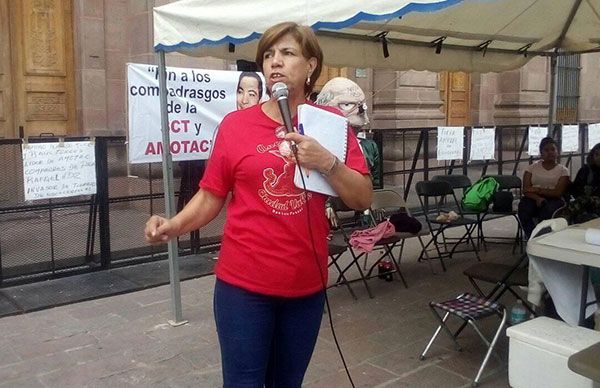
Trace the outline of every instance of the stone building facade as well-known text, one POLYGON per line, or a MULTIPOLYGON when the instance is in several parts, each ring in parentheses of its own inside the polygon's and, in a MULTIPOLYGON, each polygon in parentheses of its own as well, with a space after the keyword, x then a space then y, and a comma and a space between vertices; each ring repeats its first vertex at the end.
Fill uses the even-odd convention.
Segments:
MULTIPOLYGON (((152 44, 152 7, 170 2, 166 0, 26 0, 20 1, 0 0, 0 33, 12 39, 0 41, 0 49, 4 53, 0 65, 0 137, 38 136, 42 131, 60 135, 125 135, 127 126, 126 62, 157 63, 152 44), (32 59, 44 55, 56 58, 37 67, 32 59), (26 28, 18 27, 12 20, 23 20, 26 28), (54 44, 46 35, 54 37, 54 44), (23 43, 33 41, 33 45, 23 43)), ((535 58, 522 68, 502 73, 474 74, 358 69, 328 70, 319 82, 324 83, 329 75, 344 74, 358 82, 368 94, 373 128, 430 127, 449 124, 472 125, 491 125, 547 122, 549 90, 549 61, 545 58, 535 58)), ((577 119, 581 121, 600 121, 600 94, 596 88, 600 79, 600 53, 581 56, 580 87, 577 119)), ((172 66, 229 69, 236 68, 234 63, 212 58, 193 58, 175 54, 167 56, 167 64, 172 66)))

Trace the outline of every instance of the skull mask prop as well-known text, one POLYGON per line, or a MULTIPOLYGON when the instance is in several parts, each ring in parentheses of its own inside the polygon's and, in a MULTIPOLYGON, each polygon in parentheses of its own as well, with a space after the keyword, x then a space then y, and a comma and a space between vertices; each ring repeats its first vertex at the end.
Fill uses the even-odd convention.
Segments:
POLYGON ((330 106, 338 108, 347 119, 350 125, 356 128, 361 128, 369 123, 367 112, 367 106, 365 100, 365 95, 361 88, 354 82, 346 78, 341 77, 337 77, 328 81, 323 87, 317 98, 316 103, 321 105, 330 106))

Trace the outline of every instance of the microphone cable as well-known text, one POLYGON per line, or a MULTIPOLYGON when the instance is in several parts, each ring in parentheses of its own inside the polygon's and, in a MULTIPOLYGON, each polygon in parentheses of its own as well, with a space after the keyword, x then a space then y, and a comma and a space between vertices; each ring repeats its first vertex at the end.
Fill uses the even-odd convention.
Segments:
MULTIPOLYGON (((321 283, 323 287, 329 322, 333 338, 339 355, 352 388, 356 388, 350 373, 344 356, 336 334, 333 322, 332 313, 327 293, 327 283, 326 285, 323 269, 319 260, 316 248, 314 237, 310 227, 311 223, 310 211, 308 193, 303 173, 300 173, 303 188, 303 192, 306 199, 306 204, 305 208, 306 210, 308 230, 310 237, 314 258, 319 272, 321 283)), ((300 168, 297 152, 297 146, 292 142, 290 142, 291 147, 298 168, 300 168)))

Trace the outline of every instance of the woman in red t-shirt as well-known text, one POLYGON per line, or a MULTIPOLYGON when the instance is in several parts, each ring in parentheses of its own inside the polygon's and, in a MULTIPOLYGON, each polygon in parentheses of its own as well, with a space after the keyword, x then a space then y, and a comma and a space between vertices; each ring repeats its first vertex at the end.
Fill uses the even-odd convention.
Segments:
MULTIPOLYGON (((348 130, 346 159, 342 162, 312 138, 296 133, 286 134, 277 102, 272 99, 262 104, 228 114, 220 125, 199 191, 182 211, 170 220, 154 215, 146 223, 145 236, 150 243, 160 243, 206 225, 221 211, 227 195, 231 194, 216 273, 214 310, 222 357, 223 378, 225 387, 244 386, 266 386, 300 387, 316 341, 322 317, 327 273, 327 236, 329 228, 325 213, 326 195, 313 192, 305 192, 294 185, 293 178, 296 162, 304 168, 323 175, 345 203, 358 211, 367 208, 371 202, 372 188, 368 169, 354 133, 348 130), (297 145, 297 161, 290 151, 290 140, 297 145)), ((269 92, 276 81, 287 84, 290 112, 295 113, 299 105, 305 103, 321 70, 323 56, 313 30, 287 21, 269 28, 259 41, 256 62, 262 68, 269 92)))

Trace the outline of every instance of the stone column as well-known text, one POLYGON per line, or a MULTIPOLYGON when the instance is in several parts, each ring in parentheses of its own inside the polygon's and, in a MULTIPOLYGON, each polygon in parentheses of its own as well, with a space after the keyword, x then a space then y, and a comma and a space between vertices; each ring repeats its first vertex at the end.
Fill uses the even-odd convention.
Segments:
POLYGON ((75 1, 74 6, 74 47, 76 104, 76 108, 78 132, 85 135, 108 135, 106 95, 106 65, 105 48, 104 1, 75 1))
POLYGON ((598 91, 598 85, 600 85, 600 61, 600 53, 581 54, 580 90, 580 96, 578 104, 578 117, 580 122, 600 122, 600 94, 598 91))
POLYGON ((528 124, 535 123, 546 124, 548 119, 550 81, 549 77, 550 71, 550 61, 546 58, 536 57, 523 67, 516 70, 504 72, 497 75, 497 94, 494 103, 494 123, 498 125, 505 124, 528 124))
MULTIPOLYGON (((390 131, 386 133, 385 129, 432 127, 444 125, 446 116, 442 110, 443 104, 440 94, 438 73, 423 71, 403 71, 375 70, 373 78, 373 103, 372 126, 383 131, 383 151, 384 171, 392 171, 407 168, 414 153, 419 135, 418 131, 402 133, 390 131)), ((384 180, 385 185, 402 185, 402 176, 388 177, 384 180)), ((430 147, 431 152, 435 149, 430 147)))

